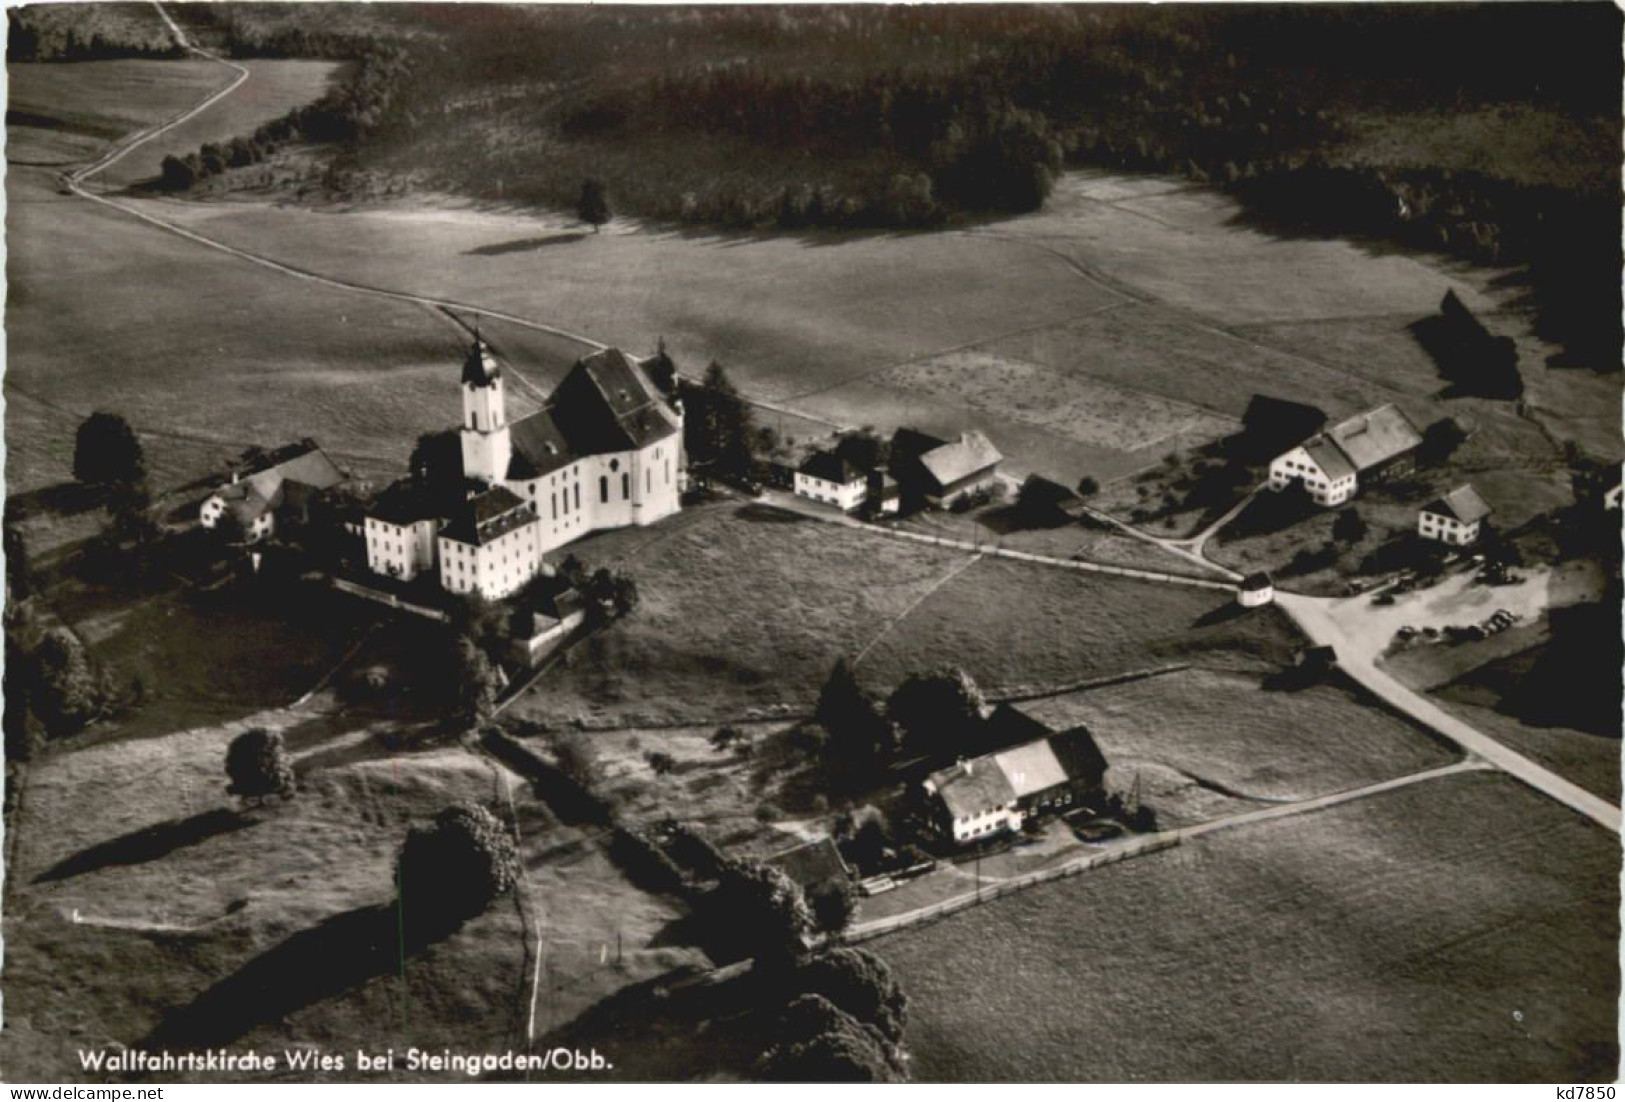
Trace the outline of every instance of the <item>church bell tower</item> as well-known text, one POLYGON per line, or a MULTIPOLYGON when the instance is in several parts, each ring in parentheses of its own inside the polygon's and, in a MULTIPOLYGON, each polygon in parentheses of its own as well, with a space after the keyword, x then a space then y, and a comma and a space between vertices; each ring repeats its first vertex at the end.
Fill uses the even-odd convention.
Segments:
POLYGON ((465 477, 496 485, 505 480, 511 456, 511 445, 505 407, 504 384, 501 368, 482 339, 477 335, 463 366, 461 381, 463 416, 460 433, 465 477))

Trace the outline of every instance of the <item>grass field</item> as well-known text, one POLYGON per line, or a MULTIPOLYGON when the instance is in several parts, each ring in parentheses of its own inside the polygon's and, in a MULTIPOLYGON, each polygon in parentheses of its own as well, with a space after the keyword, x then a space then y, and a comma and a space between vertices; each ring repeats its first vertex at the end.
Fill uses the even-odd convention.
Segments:
MULTIPOLYGON (((110 741, 51 755, 30 769, 13 867, 8 868, 7 943, 8 1029, 0 1044, 10 1076, 26 1080, 82 1079, 74 1050, 119 1042, 134 1046, 170 1013, 191 1008, 165 1039, 180 1044, 207 1040, 278 1052, 286 1045, 317 1045, 337 1052, 401 1044, 489 1051, 524 1042, 527 944, 536 935, 511 896, 448 940, 402 961, 393 955, 392 859, 410 824, 459 799, 485 802, 506 817, 513 799, 527 864, 526 909, 546 904, 549 969, 537 1009, 540 1028, 564 1022, 618 988, 692 961, 693 952, 649 944, 679 912, 628 884, 588 835, 557 823, 522 782, 455 745, 391 751, 364 721, 274 711, 251 719, 285 730, 301 781, 294 801, 258 812, 238 813, 223 791, 223 746, 240 725, 203 727, 146 739, 110 741), (623 951, 618 966, 605 960, 618 941, 623 951)), ((358 1079, 352 1072, 313 1078, 358 1079)))
POLYGON ((695 510, 655 528, 598 535, 571 549, 589 564, 617 563, 637 578, 643 602, 634 615, 578 647, 517 710, 529 718, 551 723, 621 721, 633 727, 653 721, 699 723, 770 714, 775 705, 805 713, 836 659, 870 648, 861 666, 865 681, 885 693, 909 673, 946 664, 961 665, 991 694, 1039 689, 1188 658, 1255 669, 1269 669, 1288 658, 1294 635, 1277 616, 1231 617, 1228 593, 1117 579, 988 558, 972 563, 970 554, 925 546, 751 506, 724 505, 695 510))
POLYGON ((1270 800, 1302 799, 1383 780, 1447 763, 1457 757, 1421 729, 1363 699, 1342 684, 1321 684, 1295 691, 1265 691, 1255 675, 1195 669, 1034 702, 1024 707, 1032 714, 1058 728, 1081 723, 1088 725, 1107 756, 1120 789, 1127 774, 1144 764, 1173 769, 1188 782, 1270 800))
MULTIPOLYGON (((249 69, 249 78, 233 93, 217 105, 166 133, 161 141, 144 145, 94 178, 99 187, 114 188, 145 183, 158 177, 163 154, 169 150, 195 151, 207 142, 223 143, 235 137, 252 135, 258 127, 316 99, 344 76, 344 66, 331 61, 254 59, 238 63, 249 69)), ((216 73, 228 73, 219 66, 212 67, 216 73)), ((48 70, 52 66, 36 66, 48 70)))
POLYGON ((1181 661, 1260 671, 1274 668, 1289 658, 1296 634, 1271 610, 1260 616, 1230 614, 1234 599, 1229 593, 1090 575, 985 557, 965 570, 953 585, 930 595, 872 649, 862 666, 865 675, 880 684, 892 685, 921 666, 960 664, 989 694, 1013 693, 1181 661))
POLYGON ((635 726, 641 720, 687 719, 696 723, 734 718, 784 702, 805 711, 837 658, 854 654, 969 556, 863 533, 756 507, 728 504, 692 510, 657 527, 595 536, 571 549, 588 564, 616 563, 637 578, 642 601, 634 615, 581 645, 563 666, 549 673, 541 690, 515 707, 523 714, 554 723, 616 715, 635 726))
POLYGON ((10 164, 52 166, 87 161, 106 144, 131 131, 177 115, 226 84, 233 75, 221 66, 202 61, 123 60, 79 63, 8 63, 7 144, 10 164))
POLYGON ((872 943, 893 967, 912 1001, 908 1040, 918 1080, 1194 1081, 1279 1080, 1612 1081, 1617 1073, 1618 840, 1504 777, 1469 775, 1434 781, 1311 815, 1212 835, 1183 846, 1037 889, 872 943))

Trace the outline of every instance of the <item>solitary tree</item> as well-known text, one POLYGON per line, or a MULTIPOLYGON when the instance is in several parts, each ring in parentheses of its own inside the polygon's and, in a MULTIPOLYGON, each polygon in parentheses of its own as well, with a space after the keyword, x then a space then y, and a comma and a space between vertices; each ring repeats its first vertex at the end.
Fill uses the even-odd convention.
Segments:
POLYGON ((1077 493, 1082 497, 1089 497, 1097 493, 1100 488, 1098 481, 1094 478, 1090 476, 1085 476, 1079 480, 1077 487, 1077 493))
POLYGON ((612 215, 603 186, 598 180, 589 178, 583 181, 578 206, 578 212, 580 220, 592 225, 595 234, 599 232, 600 227, 611 220, 612 215))
POLYGON ((749 467, 756 441, 754 419, 750 410, 718 361, 713 360, 707 368, 700 386, 685 388, 685 402, 688 412, 685 418, 686 445, 691 457, 698 463, 710 463, 726 471, 742 473, 749 467))
POLYGON ((293 794, 295 787, 294 774, 281 733, 255 727, 237 736, 228 746, 225 768, 229 781, 226 792, 246 800, 257 801, 273 795, 287 797, 293 794))
POLYGON ((102 488, 118 485, 137 485, 145 479, 145 457, 139 441, 127 421, 118 414, 97 412, 89 416, 77 429, 73 465, 74 479, 87 485, 102 488))
POLYGON ((976 752, 975 739, 977 725, 982 717, 985 701, 974 681, 962 669, 948 668, 925 674, 911 675, 895 689, 887 703, 888 714, 903 730, 908 741, 917 748, 957 753, 976 752))
POLYGON ((430 825, 414 827, 407 836, 397 859, 397 890, 402 922, 409 942, 422 943, 450 933, 464 922, 486 911, 497 899, 515 888, 519 873, 519 859, 513 835, 489 810, 477 804, 461 803, 442 810, 430 825))

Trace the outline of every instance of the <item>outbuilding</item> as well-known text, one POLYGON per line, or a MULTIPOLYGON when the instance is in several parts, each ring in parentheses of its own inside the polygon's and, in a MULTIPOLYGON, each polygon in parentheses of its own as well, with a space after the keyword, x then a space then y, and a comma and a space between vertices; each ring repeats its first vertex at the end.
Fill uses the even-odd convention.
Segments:
POLYGON ((1257 607, 1270 604, 1274 597, 1272 577, 1267 573, 1259 571, 1248 574, 1239 585, 1237 591, 1237 600, 1242 607, 1257 607))
POLYGON ((1424 538, 1458 546, 1470 545, 1478 539, 1483 521, 1492 513, 1491 508, 1471 484, 1463 484, 1422 507, 1418 517, 1418 532, 1424 538))

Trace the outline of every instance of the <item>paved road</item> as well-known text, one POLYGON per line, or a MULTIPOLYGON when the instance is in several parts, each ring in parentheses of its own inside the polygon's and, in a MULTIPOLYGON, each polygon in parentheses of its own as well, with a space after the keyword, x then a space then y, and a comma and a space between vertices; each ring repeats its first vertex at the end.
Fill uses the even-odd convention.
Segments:
POLYGON ((1333 600, 1277 592, 1276 601, 1314 642, 1335 647, 1340 666, 1347 674, 1385 702, 1436 731, 1463 748, 1617 834, 1620 829, 1620 809, 1482 733, 1376 667, 1373 654, 1339 623, 1333 600))

